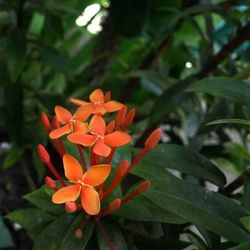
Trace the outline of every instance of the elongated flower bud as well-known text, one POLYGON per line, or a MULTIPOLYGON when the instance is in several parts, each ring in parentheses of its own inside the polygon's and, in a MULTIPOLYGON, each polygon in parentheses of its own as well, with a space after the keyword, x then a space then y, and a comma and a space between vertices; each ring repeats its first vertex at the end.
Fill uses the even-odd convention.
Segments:
POLYGON ((45 148, 40 143, 37 148, 38 154, 41 162, 45 164, 49 163, 50 161, 50 156, 45 148))
POLYGON ((151 186, 151 182, 147 180, 148 181, 144 181, 138 185, 134 191, 126 196, 122 201, 122 205, 123 204, 134 198, 136 196, 142 193, 147 191, 151 186))
POLYGON ((121 200, 118 198, 116 199, 111 202, 110 202, 109 206, 100 213, 100 217, 108 215, 116 211, 120 208, 121 204, 121 200))
POLYGON ((46 176, 45 181, 45 183, 48 187, 49 188, 56 191, 57 189, 58 191, 58 188, 55 181, 51 178, 48 176, 46 176))
POLYGON ((112 133, 114 131, 115 125, 116 125, 114 120, 112 121, 108 124, 106 128, 106 132, 104 133, 108 134, 112 133))
POLYGON ((151 182, 148 180, 146 180, 139 184, 135 190, 136 193, 139 194, 140 194, 147 191, 151 186, 151 182))
POLYGON ((131 125, 135 116, 136 111, 135 108, 132 108, 129 112, 126 118, 124 123, 124 127, 127 128, 131 125))
POLYGON ((52 124, 55 129, 60 127, 60 126, 57 116, 54 116, 52 120, 52 124))
POLYGON ((68 213, 73 213, 77 210, 77 206, 75 202, 66 202, 65 205, 65 211, 68 213))
POLYGON ((111 92, 109 91, 108 90, 105 94, 104 98, 105 102, 109 102, 111 98, 111 92))
POLYGON ((123 125, 124 123, 127 111, 127 106, 125 106, 121 109, 120 109, 118 113, 115 121, 116 123, 116 127, 119 127, 123 125))
POLYGON ((162 131, 159 127, 158 129, 154 130, 147 139, 145 143, 145 148, 148 150, 152 150, 157 145, 161 138, 161 135, 162 131))
POLYGON ((48 134, 51 132, 51 125, 49 120, 45 112, 42 112, 41 115, 41 121, 44 128, 48 134))

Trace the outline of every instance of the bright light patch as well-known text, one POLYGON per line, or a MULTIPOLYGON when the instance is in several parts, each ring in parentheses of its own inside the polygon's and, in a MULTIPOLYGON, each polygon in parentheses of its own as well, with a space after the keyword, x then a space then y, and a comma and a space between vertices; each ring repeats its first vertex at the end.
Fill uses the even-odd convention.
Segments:
POLYGON ((100 10, 101 8, 100 4, 96 3, 91 5, 90 5, 86 7, 82 14, 82 15, 79 16, 76 20, 76 25, 80 27, 82 27, 86 25, 100 10))
POLYGON ((191 62, 186 62, 185 65, 186 68, 192 68, 192 66, 193 66, 191 62))

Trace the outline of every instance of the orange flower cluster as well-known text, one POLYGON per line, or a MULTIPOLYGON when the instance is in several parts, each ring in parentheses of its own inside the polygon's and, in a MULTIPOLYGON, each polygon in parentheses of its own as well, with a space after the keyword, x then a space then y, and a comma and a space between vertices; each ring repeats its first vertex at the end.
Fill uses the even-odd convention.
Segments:
POLYGON ((47 186, 55 191, 52 197, 52 202, 56 204, 65 204, 65 210, 70 213, 80 210, 84 211, 88 215, 94 215, 99 218, 107 215, 119 209, 121 205, 130 200, 137 195, 147 190, 150 186, 150 181, 144 181, 131 193, 122 199, 116 199, 111 202, 108 207, 102 209, 101 202, 107 198, 120 183, 132 168, 139 162, 142 157, 156 146, 161 137, 161 130, 157 129, 148 137, 142 150, 136 158, 130 163, 126 160, 122 161, 116 169, 113 181, 107 188, 104 181, 109 177, 111 170, 110 164, 117 147, 130 143, 132 138, 126 131, 132 123, 135 113, 135 109, 131 109, 128 113, 125 105, 116 101, 110 100, 110 92, 105 93, 100 89, 95 89, 90 96, 90 102, 74 99, 69 100, 74 104, 80 106, 73 115, 66 109, 60 106, 55 106, 55 114, 51 123, 45 113, 41 113, 41 120, 44 127, 49 136, 54 147, 63 160, 64 170, 66 180, 60 175, 50 159, 50 155, 42 145, 38 145, 38 152, 41 162, 47 165, 55 179, 61 183, 62 187, 59 188, 55 181, 49 177, 44 178, 47 186), (67 135, 68 142, 76 144, 82 164, 82 166, 76 158, 66 152, 64 142, 62 138, 67 135), (116 118, 107 124, 105 120, 106 113, 117 112, 116 118), (90 156, 89 165, 85 159, 88 152, 90 156))

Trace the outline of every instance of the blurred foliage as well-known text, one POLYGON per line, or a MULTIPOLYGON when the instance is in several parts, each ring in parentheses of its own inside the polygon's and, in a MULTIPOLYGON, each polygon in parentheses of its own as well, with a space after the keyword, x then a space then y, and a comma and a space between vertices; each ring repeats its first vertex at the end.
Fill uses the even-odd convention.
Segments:
MULTIPOLYGON (((46 172, 35 158, 37 143, 47 144, 47 138, 40 124, 40 113, 44 111, 52 116, 56 104, 72 109, 68 101, 70 97, 86 99, 91 90, 97 87, 111 91, 113 98, 124 102, 137 109, 135 123, 131 130, 135 137, 135 146, 140 147, 153 129, 160 126, 164 132, 161 145, 134 170, 135 175, 153 181, 153 189, 125 205, 117 214, 125 219, 119 225, 115 219, 105 221, 104 226, 111 234, 118 249, 228 249, 234 250, 250 248, 249 218, 250 206, 249 150, 250 88, 250 45, 250 3, 246 0, 123 0, 45 0, 0 0, 0 132, 1 136, 0 153, 1 170, 0 185, 0 206, 3 216, 14 209, 28 207, 19 197, 41 185, 46 172), (82 27, 76 26, 76 20, 88 5, 100 3, 101 9, 82 27), (103 17, 101 21, 102 31, 96 34, 89 33, 90 26, 98 15, 103 17)), ((10 214, 9 218, 28 230, 30 238, 35 241, 34 249, 49 249, 60 245, 62 249, 97 249, 92 240, 96 238, 100 249, 108 249, 92 223, 88 224, 88 234, 78 246, 68 245, 75 225, 80 218, 61 214, 48 204, 50 195, 41 189, 25 197, 38 208, 29 208, 10 214), (38 222, 36 214, 43 209, 38 222), (58 225, 63 225, 58 232, 58 225), (33 216, 27 218, 27 213, 33 216)), ((12 223, 4 220, 11 230, 17 249, 29 249, 29 245, 24 244, 23 236, 17 236, 12 223)), ((9 236, 0 242, 0 247, 14 245, 9 236)), ((0 230, 9 235, 7 227, 1 222, 0 230)))

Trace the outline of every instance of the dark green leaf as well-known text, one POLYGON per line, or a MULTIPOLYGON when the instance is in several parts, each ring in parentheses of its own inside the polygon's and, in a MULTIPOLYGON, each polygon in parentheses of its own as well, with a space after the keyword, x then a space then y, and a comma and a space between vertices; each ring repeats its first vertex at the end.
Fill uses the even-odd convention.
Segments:
POLYGON ((209 77, 211 78, 206 78, 196 82, 189 86, 186 91, 191 92, 195 92, 204 93, 228 99, 237 103, 239 103, 247 106, 250 107, 250 85, 249 85, 243 81, 236 79, 224 77, 209 77))
MULTIPOLYGON (((124 250, 129 250, 127 247, 126 241, 122 232, 118 226, 111 222, 105 222, 102 220, 100 220, 101 227, 103 228, 108 236, 112 242, 112 245, 113 243, 115 249, 124 250)), ((100 230, 102 230, 97 225, 96 229, 98 242, 99 248, 101 250, 110 250, 110 248, 108 244, 100 230)))
POLYGON ((1 231, 0 238, 0 249, 4 249, 9 248, 14 246, 14 244, 11 236, 9 232, 9 231, 5 225, 3 220, 1 216, 0 217, 0 233, 1 231))
POLYGON ((3 168, 8 168, 15 164, 22 156, 23 155, 24 149, 16 146, 14 145, 8 153, 4 161, 3 168))
POLYGON ((246 250, 250 249, 250 242, 247 242, 243 243, 239 245, 228 249, 229 250, 246 250))
POLYGON ((87 223, 84 225, 83 230, 83 235, 81 239, 79 240, 75 238, 75 231, 79 226, 84 219, 85 215, 81 212, 74 221, 69 228, 66 233, 62 240, 62 244, 61 245, 60 250, 66 250, 73 249, 80 250, 84 250, 90 239, 93 233, 95 225, 92 219, 88 219, 87 223))
POLYGON ((124 204, 114 215, 117 216, 126 218, 131 220, 148 221, 156 221, 160 222, 167 223, 181 224, 186 222, 186 220, 185 220, 175 213, 170 212, 167 210, 163 208, 156 205, 141 195, 124 204))
POLYGON ((72 223, 74 219, 74 216, 66 214, 65 214, 60 217, 47 226, 36 239, 34 243, 34 250, 45 250, 43 249, 51 250, 60 249, 60 246, 64 236, 72 223))
POLYGON ((241 119, 219 119, 221 120, 216 120, 208 123, 207 126, 216 125, 226 124, 230 125, 230 124, 232 125, 236 125, 247 128, 249 129, 250 127, 250 121, 241 119))
POLYGON ((24 198, 32 203, 38 207, 46 211, 50 212, 54 214, 61 214, 64 210, 64 206, 62 205, 57 205, 52 203, 51 198, 45 191, 44 188, 41 188, 37 190, 32 192, 32 193, 25 195, 24 198))
POLYGON ((139 167, 143 168, 143 164, 152 165, 156 168, 167 168, 179 170, 183 173, 195 176, 204 180, 207 180, 221 187, 225 186, 226 180, 224 174, 210 161, 206 158, 200 154, 194 152, 186 147, 170 144, 160 144, 156 148, 143 158, 139 167))
POLYGON ((157 169, 153 166, 149 165, 145 165, 144 167, 136 167, 133 169, 133 173, 141 177, 152 181, 152 188, 143 195, 158 206, 162 207, 170 212, 175 213, 190 222, 201 226, 209 230, 224 236, 229 239, 236 242, 241 242, 249 240, 250 236, 242 227, 240 223, 240 218, 247 215, 244 209, 229 199, 219 194, 210 191, 203 188, 198 185, 190 183, 180 180, 161 169, 157 169))
POLYGON ((6 52, 6 55, 7 65, 11 80, 14 82, 16 81, 23 68, 25 64, 26 58, 26 52, 27 48, 26 41, 24 34, 19 30, 12 30, 8 37, 6 52))
POLYGON ((30 230, 34 227, 40 225, 47 223, 53 220, 55 217, 48 213, 40 209, 36 208, 25 208, 27 209, 23 209, 12 212, 11 213, 7 215, 7 218, 19 224, 25 228, 25 229, 30 230))

